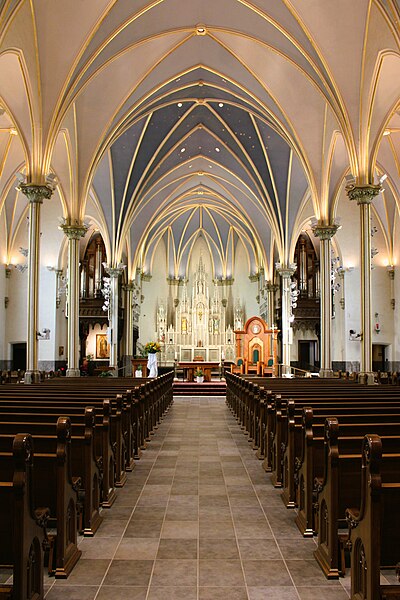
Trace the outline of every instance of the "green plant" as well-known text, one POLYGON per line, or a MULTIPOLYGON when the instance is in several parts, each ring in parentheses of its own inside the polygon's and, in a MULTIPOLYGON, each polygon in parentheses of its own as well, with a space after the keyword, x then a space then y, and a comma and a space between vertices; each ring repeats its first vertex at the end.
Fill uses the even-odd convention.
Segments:
POLYGON ((112 377, 112 375, 111 371, 102 371, 99 375, 99 377, 112 377))
POLYGON ((204 375, 204 373, 202 369, 201 368, 197 368, 194 373, 194 376, 197 377, 203 377, 204 375))

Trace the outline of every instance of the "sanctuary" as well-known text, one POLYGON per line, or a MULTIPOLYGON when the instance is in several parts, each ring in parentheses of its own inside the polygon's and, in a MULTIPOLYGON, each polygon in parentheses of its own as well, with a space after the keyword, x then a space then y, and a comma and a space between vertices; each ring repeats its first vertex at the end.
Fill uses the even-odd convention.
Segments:
POLYGON ((224 360, 235 361, 235 338, 234 329, 243 329, 244 310, 236 300, 234 311, 227 311, 227 298, 221 298, 219 281, 215 278, 211 295, 207 272, 201 254, 196 268, 191 277, 181 279, 177 288, 177 295, 173 300, 173 307, 168 306, 168 298, 160 302, 157 311, 157 327, 156 331, 157 339, 164 345, 160 360, 168 362, 175 360, 182 361, 202 360, 219 362, 224 360))

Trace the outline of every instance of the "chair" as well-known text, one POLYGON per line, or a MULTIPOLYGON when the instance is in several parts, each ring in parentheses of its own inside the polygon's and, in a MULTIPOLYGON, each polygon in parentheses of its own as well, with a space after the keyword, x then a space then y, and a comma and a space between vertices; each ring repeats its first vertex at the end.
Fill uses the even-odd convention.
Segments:
POLYGON ((241 357, 240 356, 237 360, 236 364, 231 364, 231 373, 242 374, 244 373, 244 359, 241 357))

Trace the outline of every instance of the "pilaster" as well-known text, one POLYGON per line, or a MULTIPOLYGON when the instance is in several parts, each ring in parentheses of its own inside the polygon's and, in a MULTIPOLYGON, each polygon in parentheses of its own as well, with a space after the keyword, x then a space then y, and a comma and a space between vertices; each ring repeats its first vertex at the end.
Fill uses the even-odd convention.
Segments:
POLYGON ((39 382, 40 376, 38 369, 37 337, 38 303, 39 270, 40 248, 40 208, 44 199, 50 199, 53 192, 52 186, 29 183, 21 183, 19 189, 27 198, 29 202, 29 233, 28 266, 27 329, 27 365, 25 377, 25 383, 29 384, 39 382))

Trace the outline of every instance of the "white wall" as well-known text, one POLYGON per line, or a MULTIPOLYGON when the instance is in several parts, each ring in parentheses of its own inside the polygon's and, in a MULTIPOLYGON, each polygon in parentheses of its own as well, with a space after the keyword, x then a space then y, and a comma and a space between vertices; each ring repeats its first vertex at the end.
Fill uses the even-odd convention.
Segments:
POLYGON ((256 300, 259 290, 258 282, 251 282, 249 278, 249 268, 248 257, 242 243, 238 241, 235 254, 234 271, 234 282, 232 291, 234 299, 239 299, 245 311, 245 321, 251 317, 259 315, 259 305, 256 300))
POLYGON ((141 312, 139 320, 139 342, 145 344, 149 341, 156 341, 156 316, 158 303, 167 299, 169 292, 169 286, 167 282, 167 265, 165 243, 161 241, 156 251, 153 264, 153 270, 150 281, 142 281, 142 293, 144 300, 141 306, 141 312))

